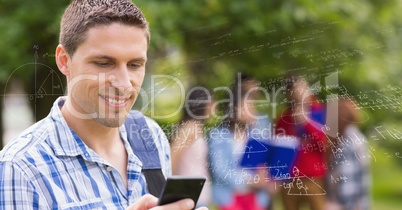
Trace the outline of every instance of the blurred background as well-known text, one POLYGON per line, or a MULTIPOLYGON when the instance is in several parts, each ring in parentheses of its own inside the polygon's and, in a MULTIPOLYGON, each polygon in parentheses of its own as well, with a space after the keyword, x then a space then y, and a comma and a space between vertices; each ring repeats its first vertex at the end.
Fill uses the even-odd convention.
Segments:
MULTIPOLYGON (((401 99, 402 55, 402 1, 386 0, 349 1, 343 0, 289 0, 277 1, 255 0, 247 1, 219 0, 201 0, 197 1, 179 0, 138 0, 134 1, 142 10, 150 23, 151 33, 151 44, 148 52, 147 77, 143 88, 148 97, 141 97, 135 106, 156 120, 170 136, 182 115, 180 107, 184 91, 195 85, 207 87, 218 99, 222 93, 219 88, 231 85, 238 72, 257 78, 268 93, 277 91, 283 84, 285 76, 294 73, 304 76, 312 84, 318 83, 321 87, 316 94, 325 101, 331 100, 327 96, 329 87, 325 78, 335 75, 337 83, 330 91, 353 97, 356 101, 355 108, 362 112, 363 120, 358 125, 369 141, 373 179, 373 209, 396 209, 402 205, 402 184, 399 180, 402 174, 402 131, 400 124, 402 113, 401 99)), ((47 115, 54 100, 65 93, 65 79, 54 63, 54 52, 58 42, 59 19, 69 1, 65 0, 0 0, 0 113, 0 149, 19 132, 47 115)), ((272 103, 259 106, 274 119, 276 114, 272 103)), ((276 109, 280 109, 282 104, 275 100, 270 102, 278 102, 276 109)))

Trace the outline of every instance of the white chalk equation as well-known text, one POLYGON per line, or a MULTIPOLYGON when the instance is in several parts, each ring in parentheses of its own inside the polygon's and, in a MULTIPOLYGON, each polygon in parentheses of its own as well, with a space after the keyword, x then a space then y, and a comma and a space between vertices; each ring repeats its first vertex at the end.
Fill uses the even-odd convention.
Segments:
MULTIPOLYGON (((286 165, 280 166, 267 166, 247 168, 242 168, 242 175, 240 180, 236 180, 236 184, 254 184, 260 182, 261 180, 265 182, 272 182, 275 189, 282 189, 286 190, 288 195, 298 195, 303 196, 320 195, 324 195, 327 193, 321 183, 316 182, 314 178, 307 176, 300 171, 297 167, 292 167, 290 172, 283 172, 283 168, 289 169, 290 167, 286 165), (253 172, 257 170, 264 170, 268 173, 263 178, 260 175, 253 172), (308 186, 311 186, 311 182, 314 186, 314 188, 320 189, 318 193, 315 189, 313 193, 308 186)), ((348 179, 346 177, 342 176, 343 181, 348 179)))

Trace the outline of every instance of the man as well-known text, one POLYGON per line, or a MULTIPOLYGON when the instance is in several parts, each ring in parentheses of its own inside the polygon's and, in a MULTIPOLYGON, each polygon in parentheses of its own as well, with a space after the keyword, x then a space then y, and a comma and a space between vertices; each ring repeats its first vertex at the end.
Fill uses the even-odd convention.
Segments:
MULTIPOLYGON (((192 209, 195 203, 189 198, 164 206, 156 206, 157 198, 148 194, 146 180, 141 170, 142 164, 128 142, 126 129, 123 124, 137 97, 144 78, 148 45, 150 37, 147 21, 140 10, 130 0, 73 0, 65 11, 61 21, 60 42, 56 50, 56 63, 61 72, 66 76, 68 93, 66 97, 61 97, 56 100, 50 114, 44 119, 29 128, 0 152, 0 209, 172 209, 192 209)), ((158 125, 148 118, 144 118, 158 150, 162 173, 166 176, 171 175, 170 156, 168 141, 158 125)))

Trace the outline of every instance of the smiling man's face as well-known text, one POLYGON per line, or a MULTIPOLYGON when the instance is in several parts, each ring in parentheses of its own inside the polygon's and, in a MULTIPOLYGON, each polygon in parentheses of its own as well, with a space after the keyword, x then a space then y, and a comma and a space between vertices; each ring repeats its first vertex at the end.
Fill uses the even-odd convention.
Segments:
POLYGON ((147 53, 148 43, 143 29, 133 26, 124 25, 119 23, 113 23, 109 25, 97 26, 88 30, 85 41, 79 45, 73 56, 69 57, 68 64, 68 99, 72 105, 73 112, 79 115, 89 117, 107 127, 117 127, 123 123, 128 113, 131 109, 139 93, 145 74, 145 66, 147 59, 147 53))

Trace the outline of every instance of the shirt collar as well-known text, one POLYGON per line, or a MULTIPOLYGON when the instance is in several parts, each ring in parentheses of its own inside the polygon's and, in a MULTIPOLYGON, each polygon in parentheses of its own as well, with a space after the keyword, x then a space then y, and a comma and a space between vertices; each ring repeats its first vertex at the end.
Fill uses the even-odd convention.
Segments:
POLYGON ((74 156, 83 155, 86 151, 82 149, 75 139, 61 112, 61 108, 64 104, 67 98, 66 96, 62 96, 57 99, 54 103, 52 108, 50 114, 47 119, 49 127, 48 128, 49 137, 48 144, 52 147, 54 151, 57 156, 74 156))
MULTIPOLYGON (((96 161, 95 159, 98 159, 93 150, 91 149, 71 130, 64 118, 61 112, 61 108, 68 97, 62 96, 57 99, 54 103, 49 116, 47 120, 49 125, 52 125, 48 128, 49 136, 49 145, 54 149, 55 155, 60 156, 75 156, 82 155, 86 159, 96 161)), ((123 124, 119 128, 121 136, 126 145, 128 144, 126 136, 127 135, 123 124)))

